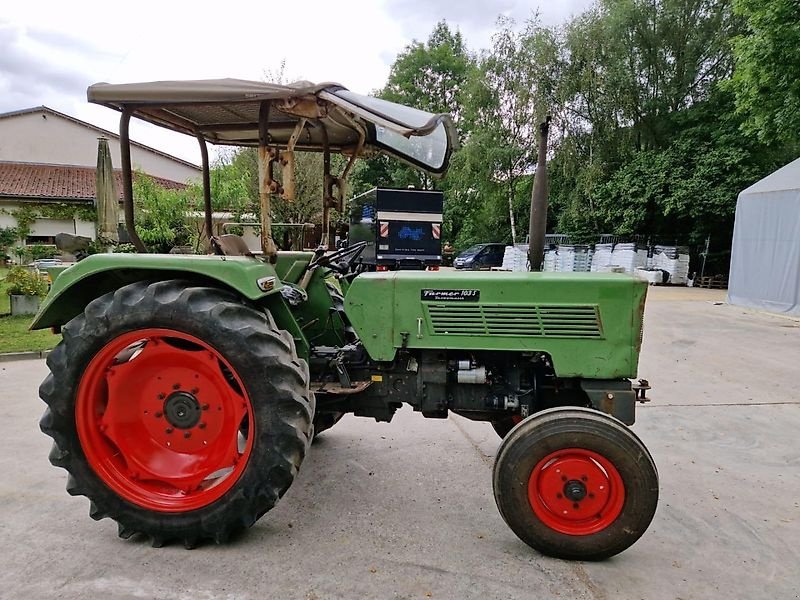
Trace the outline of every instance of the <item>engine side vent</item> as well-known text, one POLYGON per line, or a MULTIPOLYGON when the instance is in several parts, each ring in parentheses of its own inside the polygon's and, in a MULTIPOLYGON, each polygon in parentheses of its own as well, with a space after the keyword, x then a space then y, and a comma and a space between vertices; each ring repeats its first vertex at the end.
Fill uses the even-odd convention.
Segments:
POLYGON ((468 305, 452 303, 430 303, 424 304, 430 329, 434 335, 457 335, 550 337, 599 339, 603 337, 598 308, 596 305, 544 305, 482 304, 468 305))

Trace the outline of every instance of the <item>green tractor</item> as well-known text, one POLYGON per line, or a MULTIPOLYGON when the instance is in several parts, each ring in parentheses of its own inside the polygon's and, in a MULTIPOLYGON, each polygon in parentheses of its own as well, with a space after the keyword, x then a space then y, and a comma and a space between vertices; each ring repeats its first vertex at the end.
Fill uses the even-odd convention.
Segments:
POLYGON ((49 461, 68 471, 67 492, 90 498, 92 519, 114 518, 122 538, 143 533, 156 546, 175 541, 191 547, 208 540, 221 544, 269 511, 290 486, 315 436, 349 413, 388 422, 404 403, 430 418, 446 418, 451 411, 469 419, 490 422, 503 438, 494 467, 494 495, 503 518, 520 539, 545 554, 570 559, 600 560, 625 550, 642 535, 655 515, 659 478, 653 459, 630 429, 640 389, 635 384, 647 284, 624 275, 481 272, 362 272, 358 259, 367 241, 328 253, 327 238, 316 252, 277 252, 270 233, 270 201, 276 193, 293 198, 295 151, 316 151, 324 153, 323 232, 329 231, 329 209, 342 210, 343 183, 356 159, 382 153, 435 175, 445 172, 456 139, 450 118, 355 94, 338 85, 299 83, 286 86, 229 79, 90 86, 88 100, 119 110, 126 230, 140 254, 94 254, 60 273, 31 328, 52 328, 64 337, 47 359, 50 371, 39 392, 48 407, 39 425, 54 441, 49 461), (196 137, 203 154, 206 229, 215 254, 204 256, 148 254, 135 230, 128 128, 132 116, 196 137), (212 235, 207 143, 258 147, 262 252, 252 252, 235 235, 212 235), (345 156, 343 173, 331 174, 331 153, 345 156))

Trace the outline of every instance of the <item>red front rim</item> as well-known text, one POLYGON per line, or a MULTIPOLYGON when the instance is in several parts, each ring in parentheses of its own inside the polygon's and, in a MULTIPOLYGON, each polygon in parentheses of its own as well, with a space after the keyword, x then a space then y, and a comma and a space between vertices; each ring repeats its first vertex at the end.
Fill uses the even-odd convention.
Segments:
POLYGON ((218 351, 192 335, 167 329, 142 329, 120 335, 104 346, 89 362, 78 387, 75 414, 78 437, 90 467, 112 490, 127 501, 147 509, 164 512, 182 512, 201 508, 215 501, 231 488, 244 470, 252 449, 254 434, 252 406, 240 378, 218 351))
POLYGON ((537 463, 530 476, 528 486, 528 498, 535 515, 548 527, 560 533, 579 536, 594 534, 607 528, 620 516, 625 500, 625 492, 622 478, 612 463, 598 453, 579 448, 568 448, 551 453, 537 463))

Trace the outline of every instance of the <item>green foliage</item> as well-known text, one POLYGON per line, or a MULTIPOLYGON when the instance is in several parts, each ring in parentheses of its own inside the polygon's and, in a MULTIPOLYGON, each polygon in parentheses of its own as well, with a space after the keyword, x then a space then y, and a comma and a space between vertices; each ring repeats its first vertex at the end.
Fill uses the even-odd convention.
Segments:
POLYGON ((38 244, 28 246, 28 252, 33 260, 52 258, 58 255, 59 251, 55 247, 38 244))
POLYGON ((404 104, 433 113, 450 113, 458 124, 462 121, 468 75, 474 64, 460 32, 451 30, 445 21, 438 22, 426 43, 422 43, 415 40, 399 54, 392 65, 387 84, 378 94, 383 99, 404 104))
POLYGON ((31 320, 31 316, 17 316, 1 315, 0 320, 0 353, 47 350, 52 348, 60 341, 61 337, 53 334, 49 329, 33 331, 28 330, 31 320))
POLYGON ((136 211, 135 215, 137 232, 144 243, 152 252, 167 253, 174 246, 189 244, 190 236, 187 213, 193 210, 197 202, 191 188, 183 191, 165 189, 144 173, 136 172, 133 184, 133 194, 136 211))
MULTIPOLYGON (((461 230, 454 220, 451 226, 459 246, 477 241, 517 241, 524 238, 528 220, 527 214, 537 151, 538 125, 555 103, 562 64, 557 35, 551 30, 542 27, 537 19, 528 20, 520 31, 510 19, 501 19, 492 41, 492 48, 482 56, 468 84, 470 102, 465 109, 466 119, 472 128, 458 161, 454 161, 456 180, 462 184, 468 182, 469 194, 478 195, 483 205, 477 217, 480 224, 471 234, 461 230)), ((455 194, 456 199, 463 201, 464 195, 455 194)))
POLYGON ((38 203, 31 205, 40 217, 52 219, 67 220, 75 219, 94 223, 97 219, 97 213, 95 207, 91 205, 77 205, 73 203, 58 202, 52 203, 38 203))
MULTIPOLYGON (((93 206, 61 202, 47 203, 28 202, 15 209, 2 211, 15 218, 18 227, 12 228, 16 233, 16 239, 24 242, 31 232, 32 225, 40 218, 67 220, 76 219, 91 222, 96 221, 96 212, 93 206)), ((12 245, 8 243, 6 247, 12 245)))
POLYGON ((48 290, 47 284, 39 274, 22 266, 11 268, 5 279, 6 287, 6 291, 8 295, 45 296, 48 290))
MULTIPOLYGON (((236 221, 259 221, 260 211, 258 180, 258 161, 257 150, 253 148, 243 148, 236 152, 222 157, 212 170, 212 204, 216 209, 233 212, 236 221)), ((318 222, 321 215, 323 158, 321 154, 299 152, 295 153, 295 200, 290 202, 278 196, 272 196, 270 204, 272 221, 293 223, 318 222)), ((343 167, 342 160, 332 160, 332 170, 334 174, 343 167)), ((275 176, 278 181, 282 181, 282 174, 277 167, 275 176)))
POLYGON ((17 256, 19 263, 26 263, 30 261, 31 257, 30 252, 27 246, 15 246, 12 251, 15 256, 17 256))
POLYGON ((17 225, 17 233, 21 241, 24 241, 31 232, 31 228, 37 217, 38 213, 31 205, 24 205, 12 211, 11 215, 15 218, 17 225))
MULTIPOLYGON (((376 93, 377 97, 434 113, 450 113, 463 134, 471 128, 464 114, 469 92, 467 88, 469 79, 475 68, 475 59, 469 52, 460 32, 451 30, 447 23, 443 21, 437 24, 426 42, 413 41, 394 60, 386 86, 376 93)), ((357 163, 351 181, 353 194, 358 194, 376 186, 405 188, 411 186, 423 189, 448 189, 448 179, 437 181, 423 173, 407 166, 381 156, 357 163)))
POLYGON ((757 134, 760 139, 767 142, 774 141, 797 144, 800 127, 800 61, 797 54, 800 47, 800 3, 796 0, 734 0, 734 10, 747 22, 747 32, 733 39, 736 68, 728 87, 735 92, 737 112, 745 117, 743 127, 746 132, 757 134))
POLYGON ((18 240, 19 236, 17 228, 11 227, 0 227, 0 260, 5 256, 8 249, 18 240))

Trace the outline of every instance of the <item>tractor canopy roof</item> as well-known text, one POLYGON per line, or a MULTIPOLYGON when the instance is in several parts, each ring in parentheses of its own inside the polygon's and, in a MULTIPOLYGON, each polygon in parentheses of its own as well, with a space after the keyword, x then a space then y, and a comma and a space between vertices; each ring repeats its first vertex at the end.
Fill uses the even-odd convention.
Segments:
POLYGON ((335 83, 314 84, 300 81, 286 85, 236 79, 216 79, 118 84, 98 83, 88 87, 88 101, 133 114, 142 119, 178 132, 200 137, 211 143, 242 146, 264 145, 310 151, 323 151, 326 146, 333 152, 361 156, 387 154, 432 174, 440 174, 446 171, 450 156, 457 139, 451 117, 446 114, 433 114, 376 98, 354 93, 335 83))

